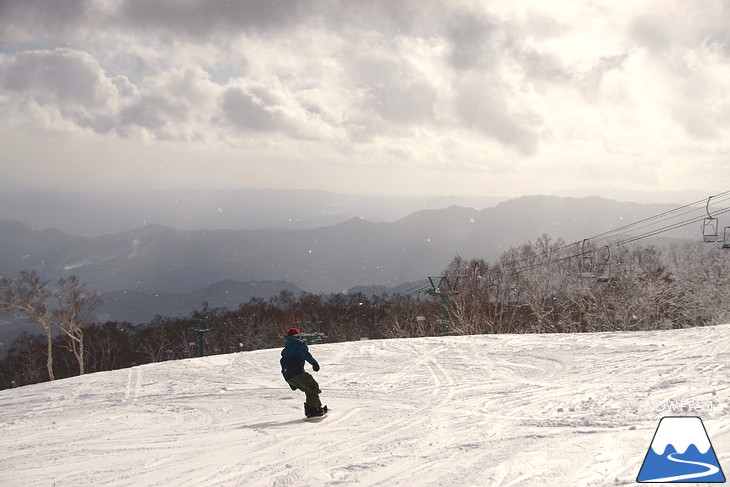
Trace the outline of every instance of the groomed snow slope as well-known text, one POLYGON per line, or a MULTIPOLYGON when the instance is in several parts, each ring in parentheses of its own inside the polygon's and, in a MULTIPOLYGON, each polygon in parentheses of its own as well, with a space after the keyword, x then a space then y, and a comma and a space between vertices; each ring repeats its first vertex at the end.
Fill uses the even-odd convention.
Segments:
POLYGON ((726 476, 730 465, 729 367, 730 325, 685 330, 571 335, 499 335, 366 341, 311 346, 323 369, 315 375, 323 390, 322 399, 334 410, 321 424, 302 421, 303 393, 290 391, 278 371, 279 350, 267 350, 155 364, 19 388, 0 392, 0 486, 327 486, 344 485, 459 486, 582 486, 633 485, 661 416, 688 415, 701 416, 726 476))

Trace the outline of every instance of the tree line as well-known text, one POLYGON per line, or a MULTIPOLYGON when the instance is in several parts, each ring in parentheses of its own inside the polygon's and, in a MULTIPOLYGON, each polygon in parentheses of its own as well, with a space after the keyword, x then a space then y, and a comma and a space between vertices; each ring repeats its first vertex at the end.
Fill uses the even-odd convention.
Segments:
POLYGON ((702 243, 674 244, 664 247, 634 245, 623 245, 612 248, 593 248, 589 245, 566 245, 562 239, 553 240, 544 234, 534 242, 506 251, 493 266, 480 259, 467 260, 456 256, 444 273, 453 292, 448 304, 452 332, 459 334, 492 333, 520 333, 591 332, 682 328, 730 322, 730 251, 702 243))
POLYGON ((432 284, 414 289, 413 293, 403 295, 321 294, 283 292, 269 300, 254 298, 233 310, 203 306, 182 319, 160 316, 143 325, 117 322, 93 323, 93 311, 101 303, 95 292, 88 290, 74 277, 60 279, 53 290, 35 271, 23 271, 15 278, 0 279, 0 312, 40 325, 45 334, 23 333, 11 346, 5 358, 0 361, 0 389, 86 373, 124 368, 146 363, 195 357, 199 354, 199 339, 202 335, 206 355, 279 347, 287 328, 294 327, 332 342, 367 339, 433 336, 447 334, 589 332, 681 328, 730 322, 730 252, 701 244, 680 244, 664 247, 625 245, 615 248, 569 245, 545 235, 533 241, 507 251, 494 263, 457 256, 432 284))
POLYGON ((438 335, 437 324, 414 321, 411 317, 422 314, 432 314, 433 301, 404 296, 367 296, 361 293, 324 295, 305 293, 298 296, 285 291, 270 299, 253 298, 236 309, 210 308, 204 302, 201 309, 185 317, 156 316, 149 323, 137 325, 125 322, 88 323, 83 328, 84 370, 79 368, 69 337, 61 332, 49 336, 24 332, 11 345, 5 358, 0 361, 0 388, 7 388, 94 372, 113 370, 148 363, 197 357, 200 353, 199 334, 204 329, 204 355, 210 355, 255 350, 282 346, 282 339, 289 327, 296 327, 306 334, 325 338, 327 342, 412 336, 438 335), (52 363, 52 372, 45 366, 52 363))

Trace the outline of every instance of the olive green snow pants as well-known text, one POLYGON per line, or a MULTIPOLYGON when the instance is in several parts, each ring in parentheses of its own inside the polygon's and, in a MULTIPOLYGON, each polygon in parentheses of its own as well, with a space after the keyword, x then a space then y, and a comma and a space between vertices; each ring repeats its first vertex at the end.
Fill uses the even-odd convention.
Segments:
POLYGON ((316 381, 310 373, 304 372, 287 380, 288 384, 295 390, 298 389, 303 391, 306 396, 305 404, 309 407, 317 409, 321 408, 321 402, 319 398, 321 391, 316 381))

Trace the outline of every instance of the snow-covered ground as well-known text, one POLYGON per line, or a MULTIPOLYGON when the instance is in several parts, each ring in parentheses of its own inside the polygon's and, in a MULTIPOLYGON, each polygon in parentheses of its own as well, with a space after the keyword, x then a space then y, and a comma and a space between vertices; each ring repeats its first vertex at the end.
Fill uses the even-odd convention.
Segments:
POLYGON ((324 486, 347 485, 456 486, 572 486, 633 485, 661 417, 681 415, 700 416, 726 475, 730 469, 730 325, 686 330, 572 335, 499 335, 366 341, 311 346, 323 369, 315 375, 323 390, 322 400, 334 411, 320 424, 302 421, 303 393, 291 391, 281 378, 278 366, 279 350, 267 350, 155 364, 0 391, 0 486, 324 486))

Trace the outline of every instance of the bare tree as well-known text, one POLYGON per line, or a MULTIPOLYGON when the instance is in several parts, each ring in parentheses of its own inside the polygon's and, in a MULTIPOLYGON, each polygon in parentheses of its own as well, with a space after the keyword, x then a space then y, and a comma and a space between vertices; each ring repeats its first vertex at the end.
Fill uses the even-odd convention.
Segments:
POLYGON ((535 320, 535 331, 544 332, 556 332, 563 331, 564 323, 561 322, 559 310, 556 306, 557 298, 562 288, 562 279, 561 264, 563 257, 561 250, 564 246, 564 242, 561 238, 554 241, 546 234, 542 234, 534 244, 528 243, 518 249, 518 254, 520 268, 518 272, 519 276, 518 289, 520 295, 529 308, 535 320))
POLYGON ((134 329, 130 323, 107 322, 100 325, 92 325, 86 328, 84 334, 84 341, 85 345, 84 360, 86 372, 92 372, 112 370, 134 365, 135 361, 134 353, 132 349, 131 338, 134 329))
POLYGON ((7 388, 42 382, 44 379, 44 373, 43 366, 45 351, 45 347, 43 343, 43 337, 39 335, 32 335, 25 331, 20 336, 15 339, 6 356, 0 363, 0 388, 7 388))
POLYGON ((66 337, 68 348, 74 355, 78 363, 80 376, 84 374, 85 370, 84 363, 84 328, 92 319, 95 311, 102 303, 96 292, 86 290, 76 276, 58 279, 59 288, 56 294, 57 306, 52 313, 53 318, 66 337))
POLYGON ((730 317, 730 275, 730 253, 723 249, 719 249, 713 246, 709 247, 705 243, 680 246, 676 245, 669 248, 666 260, 673 279, 675 294, 671 307, 672 318, 682 326, 703 326, 709 323, 725 323, 730 317))
POLYGON ((500 329, 503 323, 501 312, 502 308, 496 303, 495 294, 497 290, 496 282, 497 268, 491 268, 483 259, 474 259, 466 261, 457 255, 452 261, 445 272, 446 277, 453 293, 449 302, 449 312, 452 322, 451 330, 453 334, 493 333, 500 329))
POLYGON ((49 380, 54 380, 53 363, 53 327, 57 326, 64 334, 68 341, 69 350, 73 352, 79 364, 79 373, 84 374, 83 351, 83 328, 91 319, 95 310, 102 302, 94 292, 87 291, 80 283, 76 276, 58 279, 59 290, 53 292, 48 289, 48 281, 42 281, 37 271, 21 270, 17 279, 5 277, 0 280, 0 312, 21 320, 40 324, 44 330, 47 342, 46 365, 49 380), (48 302, 51 297, 55 297, 56 307, 51 309, 48 302))
POLYGON ((170 318, 156 315, 147 327, 143 328, 137 335, 137 340, 136 349, 148 360, 152 362, 159 362, 167 360, 182 358, 189 356, 188 349, 188 343, 189 333, 186 320, 170 318))
POLYGON ((48 306, 48 299, 51 294, 47 287, 49 281, 41 281, 37 271, 21 270, 17 279, 6 277, 0 278, 0 312, 22 321, 38 323, 44 330, 47 342, 46 361, 46 367, 49 380, 54 380, 52 340, 53 315, 48 306))

